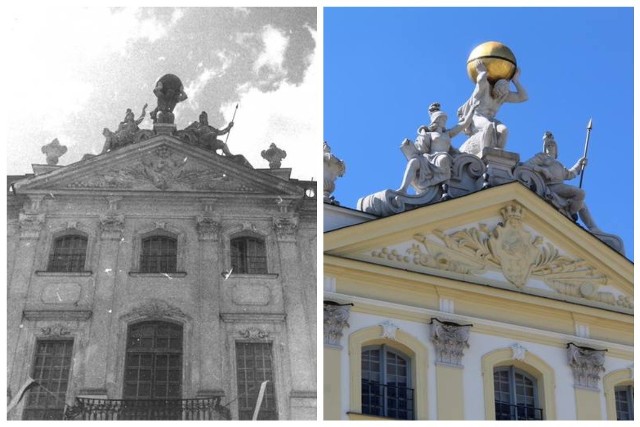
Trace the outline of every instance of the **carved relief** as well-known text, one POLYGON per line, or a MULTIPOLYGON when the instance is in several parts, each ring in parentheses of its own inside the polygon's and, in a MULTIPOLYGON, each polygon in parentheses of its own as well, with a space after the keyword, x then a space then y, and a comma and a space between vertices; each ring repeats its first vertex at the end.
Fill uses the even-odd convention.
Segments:
POLYGON ((70 331, 64 324, 57 323, 50 326, 42 327, 41 330, 41 334, 45 336, 65 336, 70 335, 70 331))
POLYGON ((184 312, 178 308, 171 305, 164 301, 156 299, 152 299, 144 304, 132 310, 129 314, 130 317, 159 318, 185 318, 186 316, 184 312))
POLYGON ((221 226, 214 218, 207 216, 200 215, 196 219, 196 227, 198 234, 199 240, 218 240, 219 233, 221 226))
POLYGON ((252 340, 265 339, 269 337, 269 332, 263 330, 256 327, 250 327, 246 329, 238 331, 239 335, 244 338, 252 340))
POLYGON ((461 361, 463 354, 464 347, 469 347, 468 342, 470 329, 471 325, 462 325, 451 322, 444 322, 434 318, 431 323, 431 339, 434 344, 436 352, 436 363, 441 363, 456 366, 462 366, 461 361))
POLYGON ((541 280, 557 293, 630 309, 634 307, 630 297, 601 290, 601 287, 607 284, 607 277, 589 265, 586 261, 562 255, 552 244, 524 229, 522 219, 526 211, 521 205, 514 203, 506 206, 500 211, 504 221, 492 228, 484 224, 450 233, 434 230, 432 235, 418 233, 413 237, 417 241, 407 251, 407 255, 400 254, 396 249, 384 248, 372 251, 371 256, 391 261, 405 263, 468 275, 479 275, 489 270, 502 272, 507 281, 519 288, 524 288, 531 277, 541 280))
POLYGON ((392 322, 388 320, 386 320, 379 325, 382 327, 382 336, 380 337, 392 340, 396 340, 396 334, 399 328, 399 327, 392 322))
POLYGON ((512 351, 512 360, 516 360, 521 361, 525 359, 527 349, 518 343, 514 343, 511 347, 512 351))
POLYGON ((104 188, 162 190, 220 190, 251 191, 251 189, 242 184, 228 181, 228 177, 224 172, 211 167, 201 168, 194 166, 189 162, 189 158, 174 152, 166 146, 162 146, 144 156, 139 163, 134 163, 118 168, 114 168, 104 171, 100 171, 67 184, 67 188, 104 188))
POLYGON ((343 334, 343 329, 349 326, 348 320, 350 312, 351 304, 344 305, 340 305, 333 303, 324 302, 324 345, 339 347, 340 346, 339 342, 343 334))
POLYGON ((99 219, 100 223, 101 237, 103 239, 120 239, 124 230, 125 218, 123 214, 117 214, 110 212, 105 215, 101 215, 99 219))
POLYGON ((45 214, 31 214, 19 213, 19 219, 20 239, 38 239, 42 228, 45 221, 45 214))
POLYGON ((606 350, 599 350, 587 347, 578 346, 570 342, 567 347, 568 361, 572 369, 576 386, 583 387, 595 390, 599 390, 600 373, 605 371, 604 366, 606 350))

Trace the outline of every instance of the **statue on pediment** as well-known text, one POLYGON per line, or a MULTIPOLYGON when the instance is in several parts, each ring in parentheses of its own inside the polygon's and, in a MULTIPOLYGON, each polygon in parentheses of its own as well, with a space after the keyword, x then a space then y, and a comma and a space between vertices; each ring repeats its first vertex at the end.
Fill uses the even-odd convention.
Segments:
POLYGON ((157 82, 153 92, 157 99, 157 106, 150 114, 154 123, 174 124, 174 116, 173 111, 177 103, 181 102, 189 98, 184 91, 184 87, 180 79, 176 76, 172 74, 166 74, 160 78, 157 82))
POLYGON ((547 188, 549 193, 547 197, 553 199, 554 203, 565 208, 574 221, 578 220, 578 214, 580 218, 590 231, 600 231, 596 225, 585 203, 585 192, 583 189, 563 183, 564 181, 573 179, 579 174, 586 165, 587 161, 586 157, 581 157, 572 168, 568 169, 557 159, 558 153, 557 143, 552 133, 548 131, 543 134, 543 151, 537 154, 526 162, 525 165, 531 167, 543 180, 547 188))
MULTIPOLYGON (((420 126, 417 131, 418 135, 414 144, 408 139, 404 139, 401 145, 401 149, 408 160, 401 186, 396 192, 406 194, 409 186, 413 186, 417 194, 423 193, 431 187, 441 184, 446 186, 450 178, 453 160, 451 156, 459 153, 451 144, 451 139, 463 130, 470 122, 477 104, 473 104, 467 113, 457 125, 450 129, 446 129, 447 114, 440 110, 440 103, 432 103, 428 109, 431 121, 429 125, 420 126)), ((443 187, 443 193, 447 195, 447 189, 443 187)))
POLYGON ((234 124, 232 120, 224 129, 217 129, 209 124, 207 112, 203 111, 200 115, 198 121, 194 121, 180 133, 188 136, 187 139, 192 140, 198 145, 200 145, 214 152, 220 150, 227 156, 233 156, 229 150, 227 144, 223 141, 217 138, 220 135, 228 134, 234 124))
POLYGON ((461 147, 459 151, 480 156, 484 147, 492 147, 504 150, 507 142, 508 130, 506 126, 495 117, 503 103, 519 103, 528 100, 528 95, 519 80, 520 69, 516 69, 514 74, 510 81, 515 85, 516 92, 510 91, 509 79, 501 78, 494 83, 490 83, 490 76, 484 61, 478 58, 475 62, 475 71, 477 72, 476 85, 471 97, 458 110, 458 115, 460 119, 466 116, 470 110, 472 105, 477 105, 473 114, 473 119, 464 130, 469 137, 461 147))
POLYGON ((139 117, 136 120, 134 114, 130 108, 126 110, 124 119, 120 122, 116 131, 114 132, 105 127, 103 130, 103 136, 105 136, 105 142, 101 153, 103 153, 135 143, 140 129, 138 125, 143 121, 146 114, 146 109, 149 104, 145 104, 139 117))

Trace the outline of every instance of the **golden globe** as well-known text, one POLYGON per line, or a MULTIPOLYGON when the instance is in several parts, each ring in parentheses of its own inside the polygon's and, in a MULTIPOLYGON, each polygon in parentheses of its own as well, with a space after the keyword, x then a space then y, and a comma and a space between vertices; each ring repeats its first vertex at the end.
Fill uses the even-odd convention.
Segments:
POLYGON ((467 61, 467 71, 470 78, 475 83, 477 78, 476 60, 481 60, 485 65, 487 69, 489 82, 494 83, 498 80, 503 79, 510 80, 513 76, 517 68, 517 64, 515 56, 509 47, 499 42, 494 41, 490 41, 481 44, 474 48, 470 54, 467 61))

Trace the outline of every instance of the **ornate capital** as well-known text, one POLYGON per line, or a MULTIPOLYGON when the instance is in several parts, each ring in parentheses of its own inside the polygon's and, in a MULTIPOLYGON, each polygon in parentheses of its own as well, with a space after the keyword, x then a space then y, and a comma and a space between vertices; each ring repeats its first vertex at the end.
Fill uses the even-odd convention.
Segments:
POLYGON ((239 335, 245 339, 254 340, 261 340, 269 337, 269 332, 263 330, 256 327, 250 327, 246 329, 238 331, 239 335))
POLYGON ((469 333, 471 325, 462 325, 451 322, 444 322, 437 319, 433 318, 431 322, 431 339, 434 344, 436 351, 436 363, 440 363, 455 366, 462 367, 461 361, 463 354, 463 349, 468 346, 469 333))
POLYGON ((605 354, 606 350, 599 350, 587 347, 578 346, 570 342, 567 346, 568 362, 572 369, 574 377, 574 382, 575 386, 594 390, 599 390, 600 373, 604 371, 605 354))
POLYGON ((123 230, 124 230, 125 218, 123 214, 108 213, 108 214, 100 216, 99 221, 100 219, 101 238, 109 240, 117 240, 121 238, 123 230))
POLYGON ((199 240, 211 240, 215 241, 218 240, 219 233, 221 226, 213 217, 201 215, 196 218, 196 226, 198 234, 199 240))
POLYGON ((45 214, 33 214, 19 213, 19 219, 20 239, 38 239, 42 228, 45 221, 45 214))
POLYGON ((289 217, 281 217, 279 218, 274 218, 273 223, 274 229, 279 239, 286 240, 295 240, 295 235, 297 231, 298 226, 298 222, 297 218, 289 217))
POLYGON ((330 302, 324 302, 324 344, 328 346, 341 348, 339 343, 343 334, 342 330, 346 327, 349 327, 348 320, 349 317, 351 304, 344 305, 340 305, 330 302))

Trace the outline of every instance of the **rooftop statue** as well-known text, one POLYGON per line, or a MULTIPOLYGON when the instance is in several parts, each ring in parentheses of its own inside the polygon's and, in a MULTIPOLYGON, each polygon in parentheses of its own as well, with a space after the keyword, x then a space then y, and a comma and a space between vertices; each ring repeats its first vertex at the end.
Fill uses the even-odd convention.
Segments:
POLYGON ((217 136, 228 134, 235 123, 232 121, 223 129, 220 130, 208 124, 208 117, 207 113, 203 111, 200 115, 198 121, 194 121, 181 132, 181 135, 188 135, 187 139, 188 139, 195 143, 213 151, 217 151, 219 149, 227 156, 232 156, 226 143, 221 140, 217 139, 217 136))
POLYGON ((325 141, 323 145, 324 180, 323 185, 323 192, 324 202, 339 205, 332 194, 335 190, 335 182, 338 177, 342 177, 346 171, 346 166, 344 161, 335 156, 331 151, 329 144, 325 141))
POLYGON ((286 151, 281 149, 277 147, 275 143, 271 143, 268 149, 261 152, 261 157, 269 162, 270 169, 277 169, 281 167, 281 162, 287 155, 286 151))
POLYGON ((405 138, 401 144, 401 148, 408 160, 401 186, 397 192, 406 194, 411 184, 418 195, 431 187, 441 184, 443 185, 443 196, 448 198, 448 182, 451 177, 451 170, 453 162, 451 155, 459 153, 451 144, 451 139, 463 130, 470 122, 477 105, 473 104, 467 113, 457 125, 450 129, 446 129, 447 114, 440 110, 440 103, 434 103, 429 106, 430 124, 421 126, 417 130, 418 135, 414 145, 410 140, 405 138))
POLYGON ((573 179, 578 175, 587 164, 587 158, 581 157, 572 168, 568 169, 559 161, 557 160, 558 150, 557 144, 552 133, 548 131, 543 134, 543 151, 537 154, 525 163, 541 176, 549 191, 547 198, 551 198, 555 199, 555 204, 563 206, 574 221, 577 221, 578 215, 587 228, 591 231, 601 232, 593 220, 585 203, 585 191, 580 188, 563 183, 564 181, 573 179))
POLYGON ((166 74, 160 78, 157 82, 153 92, 157 98, 157 106, 150 114, 154 123, 159 123, 174 124, 174 116, 173 111, 177 103, 181 102, 187 99, 182 82, 178 77, 172 74, 166 74))
POLYGON ((117 130, 113 132, 107 128, 103 128, 103 134, 105 137, 105 141, 101 154, 136 142, 140 130, 138 126, 143 120, 146 114, 147 103, 145 104, 138 119, 135 119, 134 115, 131 109, 127 109, 123 121, 119 123, 117 130))
POLYGON ((508 128, 495 117, 503 103, 519 103, 528 100, 528 95, 519 80, 520 71, 515 64, 515 55, 505 46, 496 42, 488 42, 477 47, 470 56, 468 66, 469 76, 474 77, 476 85, 470 98, 457 111, 460 118, 465 117, 472 105, 477 104, 472 122, 465 128, 465 132, 470 138, 460 147, 460 151, 480 156, 484 147, 504 149, 507 142, 508 128), (510 91, 510 80, 516 88, 515 92, 510 91))

